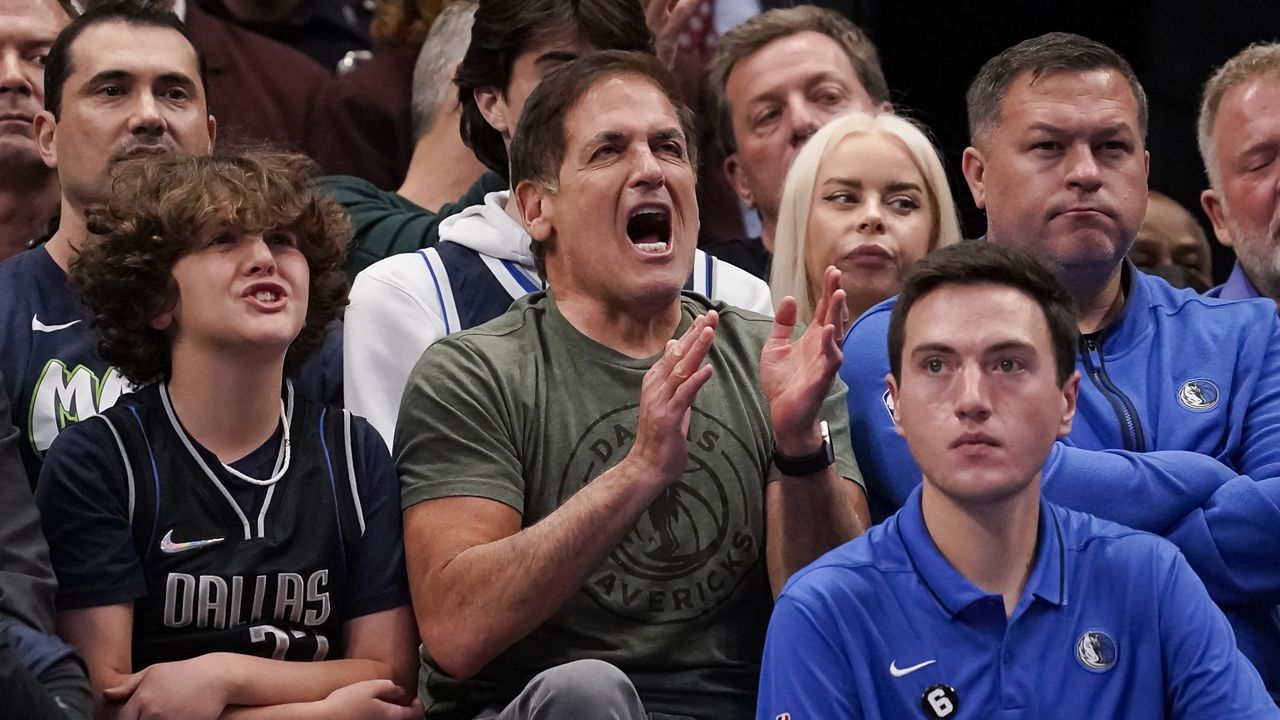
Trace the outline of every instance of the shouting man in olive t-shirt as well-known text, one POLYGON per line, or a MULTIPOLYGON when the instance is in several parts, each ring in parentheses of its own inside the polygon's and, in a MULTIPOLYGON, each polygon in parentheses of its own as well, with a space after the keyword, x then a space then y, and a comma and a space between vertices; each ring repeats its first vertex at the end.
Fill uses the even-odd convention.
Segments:
POLYGON ((423 653, 420 693, 429 718, 646 717, 750 717, 754 712, 762 644, 773 597, 791 573, 866 527, 865 497, 848 442, 838 344, 845 327, 837 270, 828 269, 814 323, 801 334, 795 326, 795 302, 784 301, 773 320, 680 291, 692 267, 698 229, 691 119, 668 72, 650 56, 610 51, 574 61, 548 75, 530 98, 512 144, 513 193, 552 291, 527 296, 499 319, 433 344, 410 376, 394 438, 405 509, 406 551, 423 653))

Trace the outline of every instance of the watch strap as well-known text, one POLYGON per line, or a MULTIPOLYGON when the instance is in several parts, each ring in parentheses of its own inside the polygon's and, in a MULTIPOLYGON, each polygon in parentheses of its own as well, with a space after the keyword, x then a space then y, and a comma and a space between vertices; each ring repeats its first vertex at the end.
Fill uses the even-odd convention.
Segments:
POLYGON ((835 463, 834 447, 830 437, 829 427, 826 421, 821 421, 820 430, 822 442, 820 448, 810 455, 798 457, 788 456, 780 452, 775 444, 773 450, 773 464, 780 473, 787 476, 800 477, 811 475, 820 472, 835 463))

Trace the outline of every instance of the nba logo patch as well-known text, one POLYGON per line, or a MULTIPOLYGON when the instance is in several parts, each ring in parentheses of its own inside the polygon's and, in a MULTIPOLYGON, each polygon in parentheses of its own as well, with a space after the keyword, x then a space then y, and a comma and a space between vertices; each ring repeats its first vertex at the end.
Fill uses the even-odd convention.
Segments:
POLYGON ((882 402, 891 419, 896 423, 895 414, 895 405, 890 391, 886 389, 882 396, 882 402))
POLYGON ((1203 412, 1213 409, 1219 402, 1220 394, 1216 385, 1209 379, 1200 378, 1189 380, 1182 385, 1178 392, 1178 403, 1192 412, 1203 412))
POLYGON ((775 720, 791 720, 791 716, 790 713, 781 713, 775 717, 775 720))
POLYGON ((1099 630, 1090 630, 1083 633, 1076 642, 1075 651, 1078 662, 1086 669, 1092 672, 1099 673, 1105 672, 1115 665, 1118 653, 1115 641, 1106 632, 1099 630))

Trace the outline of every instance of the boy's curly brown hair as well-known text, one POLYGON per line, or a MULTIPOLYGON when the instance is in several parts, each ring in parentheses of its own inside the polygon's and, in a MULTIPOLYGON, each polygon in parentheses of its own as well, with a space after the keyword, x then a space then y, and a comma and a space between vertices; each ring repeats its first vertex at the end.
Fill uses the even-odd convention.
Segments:
POLYGON ((319 168, 306 156, 257 149, 200 156, 179 156, 127 164, 115 177, 110 201, 87 209, 87 229, 94 237, 85 242, 70 268, 71 283, 78 289, 99 336, 99 354, 138 386, 170 378, 172 368, 168 333, 152 328, 152 319, 175 308, 179 293, 171 271, 178 259, 198 249, 201 229, 211 222, 231 218, 248 233, 280 228, 295 233, 298 248, 308 262, 310 287, 305 325, 286 353, 284 373, 292 376, 311 353, 321 346, 327 326, 339 316, 347 302, 347 283, 342 267, 352 232, 346 211, 315 185, 319 168))

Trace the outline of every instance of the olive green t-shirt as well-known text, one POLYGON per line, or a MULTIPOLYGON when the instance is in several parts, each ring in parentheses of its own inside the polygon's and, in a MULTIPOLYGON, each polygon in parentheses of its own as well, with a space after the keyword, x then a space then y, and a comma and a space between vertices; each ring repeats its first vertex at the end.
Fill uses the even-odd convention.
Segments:
MULTIPOLYGON (((629 675, 648 711, 704 718, 753 718, 764 636, 773 605, 765 562, 764 488, 770 473, 773 439, 769 409, 759 383, 759 355, 773 323, 769 318, 684 293, 676 338, 683 334, 695 316, 716 308, 721 318, 708 359, 715 371, 695 400, 689 432, 689 464, 682 480, 661 494, 585 586, 542 626, 506 650, 474 677, 460 683, 436 668, 424 647, 420 691, 429 718, 471 718, 485 707, 506 705, 539 671, 578 659, 595 658, 613 663, 629 675)), ((522 527, 533 525, 628 453, 634 440, 642 378, 657 358, 633 359, 594 342, 569 324, 546 292, 526 296, 498 319, 434 343, 423 355, 409 379, 396 428, 395 446, 404 506, 449 496, 477 496, 506 504, 522 514, 522 527)), ((823 407, 841 475, 862 483, 849 445, 844 386, 838 378, 823 407)))

